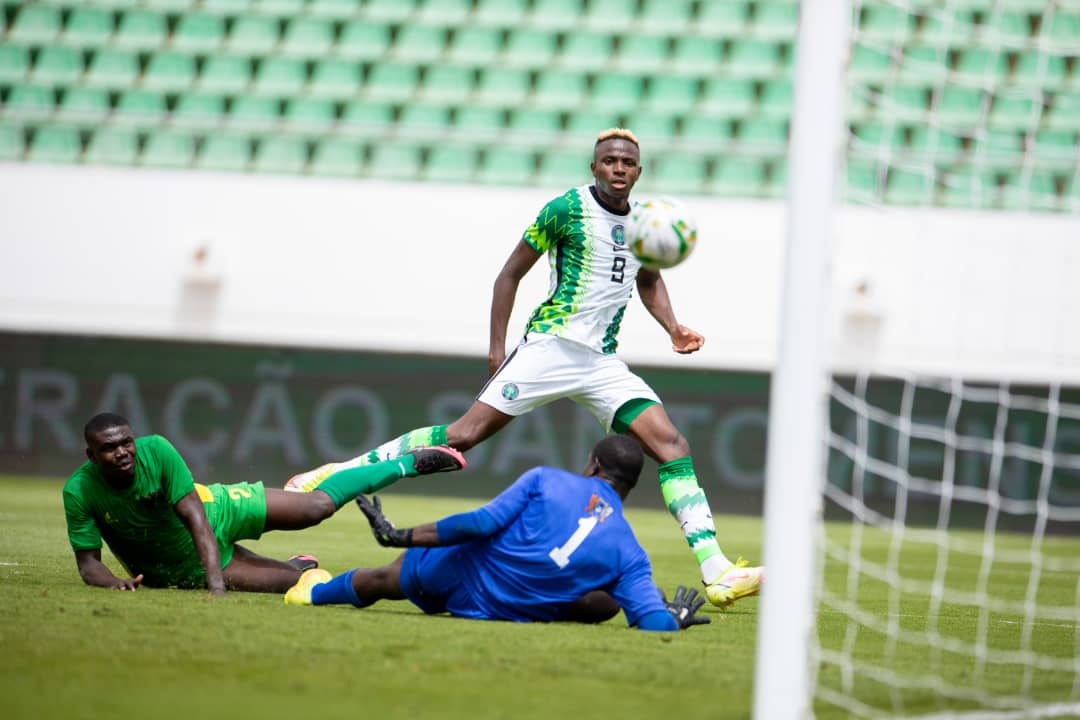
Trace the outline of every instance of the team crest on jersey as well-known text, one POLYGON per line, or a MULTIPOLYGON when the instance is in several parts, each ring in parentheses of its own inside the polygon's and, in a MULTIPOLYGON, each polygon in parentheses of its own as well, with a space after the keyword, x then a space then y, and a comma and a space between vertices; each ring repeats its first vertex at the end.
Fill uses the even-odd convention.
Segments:
POLYGON ((596 494, 592 494, 585 510, 586 514, 596 516, 599 522, 603 522, 606 518, 612 514, 614 508, 596 494))
POLYGON ((621 246, 625 245, 625 238, 624 227, 622 224, 613 226, 611 232, 613 243, 617 246, 621 246))
POLYGON ((513 400, 519 395, 519 389, 517 385, 511 382, 512 383, 506 383, 502 388, 501 393, 504 398, 508 400, 513 400))

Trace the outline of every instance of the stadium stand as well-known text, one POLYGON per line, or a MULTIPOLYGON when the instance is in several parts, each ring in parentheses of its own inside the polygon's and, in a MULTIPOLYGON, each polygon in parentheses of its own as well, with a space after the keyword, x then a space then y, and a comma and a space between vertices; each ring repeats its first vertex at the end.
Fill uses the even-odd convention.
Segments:
MULTIPOLYGON (((0 0, 0 160, 81 163, 464 182, 543 184, 583 178, 571 163, 596 129, 615 124, 629 125, 647 141, 647 189, 660 192, 776 197, 783 193, 798 5, 795 0, 128 0, 78 0, 20 3, 0 0)), ((1011 205, 1016 167, 1031 165, 1041 210, 1066 209, 1077 188, 1077 132, 1080 128, 1080 9, 1068 2, 1036 3, 1019 0, 971 0, 913 14, 885 0, 866 4, 857 22, 851 60, 850 194, 874 201, 904 204, 931 196, 940 205, 1011 205), (859 138, 878 137, 887 120, 899 156, 918 160, 919 168, 896 168, 881 184, 859 138), (974 182, 990 183, 999 193, 967 193, 974 182)))

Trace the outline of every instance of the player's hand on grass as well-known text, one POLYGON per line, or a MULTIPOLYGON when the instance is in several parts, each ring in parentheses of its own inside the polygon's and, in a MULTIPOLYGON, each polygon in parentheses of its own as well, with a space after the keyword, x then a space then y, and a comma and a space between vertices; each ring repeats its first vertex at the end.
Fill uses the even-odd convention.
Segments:
POLYGON ((126 579, 117 579, 117 582, 113 586, 114 589, 125 591, 136 591, 138 587, 143 581, 143 574, 140 574, 135 577, 126 579))
POLYGON ((664 601, 668 611, 674 618, 680 629, 685 629, 694 625, 709 624, 712 620, 707 617, 695 615, 706 602, 704 597, 698 597, 698 590, 679 585, 671 602, 664 597, 664 601))
POLYGON ((705 340, 701 334, 685 326, 680 324, 671 331, 670 336, 672 343, 672 348, 676 353, 683 354, 689 354, 695 352, 703 347, 705 340))
POLYGON ((412 529, 398 530, 394 525, 382 512, 380 499, 374 495, 370 501, 363 495, 358 495, 355 502, 367 519, 372 529, 376 542, 385 547, 411 547, 412 529))

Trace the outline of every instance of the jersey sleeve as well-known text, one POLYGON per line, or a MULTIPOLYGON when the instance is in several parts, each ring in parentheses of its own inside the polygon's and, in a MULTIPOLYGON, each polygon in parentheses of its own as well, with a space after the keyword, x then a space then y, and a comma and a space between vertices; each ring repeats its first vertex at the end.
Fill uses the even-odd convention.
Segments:
POLYGON ((102 548, 102 538, 96 522, 89 512, 76 492, 66 487, 62 493, 69 541, 74 551, 94 550, 102 548))
POLYGON ((520 476, 512 485, 502 492, 488 504, 478 509, 477 513, 486 513, 494 523, 496 531, 507 527, 516 517, 522 513, 532 497, 539 492, 538 484, 542 473, 541 468, 533 468, 520 476))
POLYGON ((181 455, 167 439, 161 436, 152 436, 152 442, 149 446, 156 455, 161 468, 162 476, 162 484, 169 504, 172 505, 195 490, 195 486, 193 476, 181 455))
POLYGON ((666 607, 652 576, 651 565, 643 550, 639 550, 639 553, 623 572, 612 591, 612 596, 624 611, 629 625, 636 626, 641 618, 655 612, 666 612, 666 607))
POLYGON ((569 202, 564 195, 547 203, 541 210, 533 224, 528 227, 523 235, 522 240, 539 253, 543 253, 557 246, 562 229, 569 223, 569 202))

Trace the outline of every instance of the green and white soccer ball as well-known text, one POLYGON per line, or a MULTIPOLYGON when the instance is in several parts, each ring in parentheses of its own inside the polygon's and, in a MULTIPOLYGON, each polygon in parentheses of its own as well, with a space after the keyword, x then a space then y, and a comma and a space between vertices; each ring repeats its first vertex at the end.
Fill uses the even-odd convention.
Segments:
POLYGON ((683 204, 673 198, 660 198, 633 204, 627 231, 627 240, 629 248, 647 270, 659 270, 673 267, 684 261, 693 251, 697 238, 697 224, 683 204))

